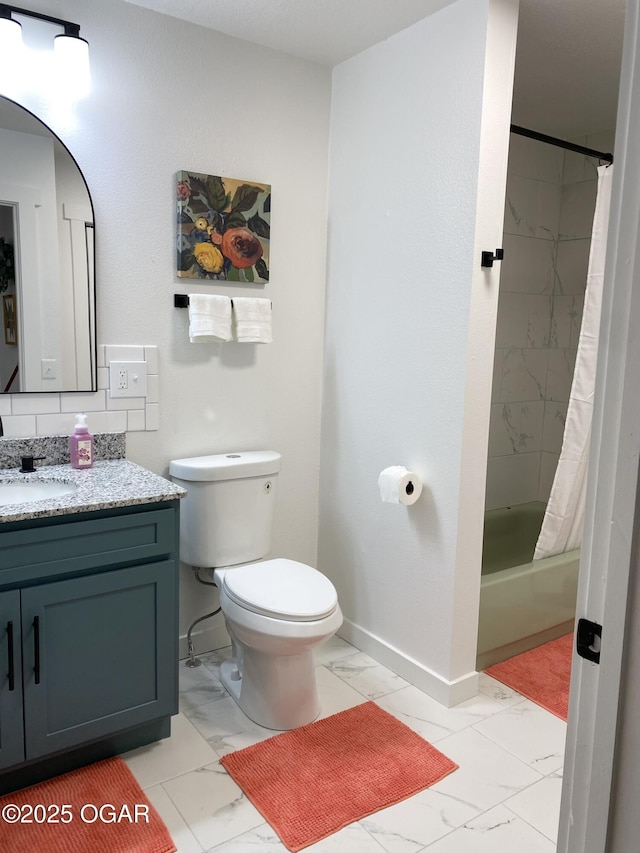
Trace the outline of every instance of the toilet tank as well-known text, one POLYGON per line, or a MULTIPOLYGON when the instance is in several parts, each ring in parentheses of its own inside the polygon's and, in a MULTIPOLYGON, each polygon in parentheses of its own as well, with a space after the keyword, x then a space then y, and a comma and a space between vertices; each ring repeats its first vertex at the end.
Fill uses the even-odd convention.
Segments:
POLYGON ((172 480, 187 489, 187 496, 181 501, 180 518, 180 559, 191 566, 215 568, 235 565, 260 559, 268 554, 271 548, 273 519, 277 476, 280 468, 280 454, 272 451, 251 451, 188 458, 170 461, 170 471, 172 480))

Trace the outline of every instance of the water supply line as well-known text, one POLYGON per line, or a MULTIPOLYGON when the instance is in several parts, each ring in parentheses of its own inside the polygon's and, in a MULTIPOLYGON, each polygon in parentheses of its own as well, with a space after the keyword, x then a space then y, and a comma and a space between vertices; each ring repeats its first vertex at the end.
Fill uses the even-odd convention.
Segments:
MULTIPOLYGON (((185 667, 193 668, 201 666, 201 661, 195 657, 193 642, 191 634, 195 626, 201 622, 216 615, 222 610, 219 606, 217 609, 200 617, 193 622, 190 626, 187 633, 187 645, 188 657, 185 663, 185 667)), ((216 583, 212 581, 206 581, 201 578, 199 574, 199 568, 195 567, 193 569, 196 580, 200 583, 207 586, 213 586, 217 587, 216 583)))

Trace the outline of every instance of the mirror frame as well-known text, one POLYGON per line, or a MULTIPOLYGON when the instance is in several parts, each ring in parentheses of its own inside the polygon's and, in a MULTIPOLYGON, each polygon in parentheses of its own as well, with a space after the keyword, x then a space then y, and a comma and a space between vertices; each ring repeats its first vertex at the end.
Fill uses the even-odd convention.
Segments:
POLYGON ((91 257, 87 257, 87 272, 88 278, 87 285, 90 303, 89 310, 89 348, 91 380, 91 387, 69 389, 65 388, 28 390, 29 389, 10 390, 6 392, 0 387, 0 396, 16 394, 89 393, 95 393, 98 389, 97 350, 97 298, 95 250, 96 244, 95 232, 96 224, 95 209, 92 196, 86 178, 75 157, 66 144, 51 127, 30 109, 6 95, 0 95, 1 98, 28 115, 49 132, 54 142, 60 145, 75 167, 83 183, 90 206, 93 223, 91 227, 92 235, 90 250, 91 257))

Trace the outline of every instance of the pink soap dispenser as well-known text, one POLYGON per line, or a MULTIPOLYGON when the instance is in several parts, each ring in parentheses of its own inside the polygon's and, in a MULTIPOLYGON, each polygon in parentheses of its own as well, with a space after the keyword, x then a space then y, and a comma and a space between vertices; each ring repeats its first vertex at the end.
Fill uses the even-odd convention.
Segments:
POLYGON ((93 464, 94 454, 94 440, 92 435, 88 431, 86 414, 81 413, 76 416, 76 422, 74 432, 70 437, 69 442, 71 467, 78 469, 90 468, 93 464))

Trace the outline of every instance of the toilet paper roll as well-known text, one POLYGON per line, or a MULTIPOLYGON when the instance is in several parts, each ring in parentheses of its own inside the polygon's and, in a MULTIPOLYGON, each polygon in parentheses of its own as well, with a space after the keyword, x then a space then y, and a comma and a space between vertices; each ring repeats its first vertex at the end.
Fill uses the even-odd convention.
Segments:
POLYGON ((378 482, 382 501, 398 504, 411 505, 417 501, 422 491, 422 483, 417 475, 403 466, 392 466, 383 470, 379 475, 378 482))

